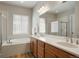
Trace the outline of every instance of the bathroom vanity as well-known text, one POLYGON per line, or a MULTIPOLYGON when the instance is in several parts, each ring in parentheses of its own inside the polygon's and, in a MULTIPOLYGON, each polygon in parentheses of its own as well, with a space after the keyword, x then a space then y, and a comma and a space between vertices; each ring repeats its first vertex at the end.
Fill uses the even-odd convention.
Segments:
POLYGON ((75 58, 79 57, 79 50, 78 52, 79 48, 79 47, 75 46, 70 45, 72 46, 70 47, 63 46, 59 43, 57 43, 63 41, 59 39, 60 40, 57 40, 58 38, 54 40, 54 38, 50 39, 47 39, 43 37, 32 36, 31 39, 30 43, 31 41, 30 47, 31 51, 34 56, 34 57, 43 58, 75 58), (56 40, 56 41, 55 42, 55 40, 56 40))

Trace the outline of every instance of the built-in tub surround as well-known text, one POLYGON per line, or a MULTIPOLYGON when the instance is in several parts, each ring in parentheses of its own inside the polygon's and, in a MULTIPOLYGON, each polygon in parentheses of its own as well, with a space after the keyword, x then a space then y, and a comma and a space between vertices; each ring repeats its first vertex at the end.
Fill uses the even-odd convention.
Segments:
POLYGON ((21 53, 19 54, 30 52, 30 38, 25 38, 21 39, 12 39, 10 42, 10 43, 5 42, 7 41, 3 42, 1 50, 3 57, 7 57, 18 54, 21 53))
MULTIPOLYGON (((47 37, 43 36, 45 37, 37 36, 33 36, 32 34, 32 38, 33 37, 44 42, 54 46, 63 50, 69 53, 71 53, 71 54, 76 56, 79 57, 79 45, 77 43, 76 45, 74 41, 74 43, 70 43, 70 41, 68 42, 67 43, 65 38, 67 37, 54 36, 50 37, 45 36, 47 37), (59 43, 58 44, 58 42, 59 42, 59 43), (69 47, 70 46, 72 47, 69 47)), ((72 39, 76 41, 77 40, 79 39, 72 39)))
POLYGON ((3 42, 2 46, 7 46, 20 44, 30 43, 30 39, 28 38, 25 38, 21 39, 11 39, 10 42, 4 41, 6 42, 3 42))

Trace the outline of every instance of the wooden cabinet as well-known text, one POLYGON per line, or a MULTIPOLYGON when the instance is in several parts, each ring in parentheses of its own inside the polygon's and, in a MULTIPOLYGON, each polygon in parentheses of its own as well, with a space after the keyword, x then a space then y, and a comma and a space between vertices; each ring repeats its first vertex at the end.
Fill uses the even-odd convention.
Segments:
POLYGON ((62 50, 55 47, 48 44, 45 44, 45 57, 50 57, 63 58, 73 58, 76 57, 62 50))
POLYGON ((45 45, 44 47, 45 43, 39 40, 38 41, 38 58, 44 58, 44 50, 45 48, 44 49, 45 45))
POLYGON ((75 58, 77 57, 65 51, 54 46, 47 43, 41 41, 35 38, 31 38, 30 44, 31 42, 30 46, 30 50, 31 48, 32 54, 35 56, 33 57, 44 58, 75 58))
POLYGON ((30 47, 31 51, 35 58, 36 56, 37 58, 37 51, 38 47, 37 46, 38 44, 37 39, 33 38, 31 38, 31 39, 30 43, 31 41, 30 47))

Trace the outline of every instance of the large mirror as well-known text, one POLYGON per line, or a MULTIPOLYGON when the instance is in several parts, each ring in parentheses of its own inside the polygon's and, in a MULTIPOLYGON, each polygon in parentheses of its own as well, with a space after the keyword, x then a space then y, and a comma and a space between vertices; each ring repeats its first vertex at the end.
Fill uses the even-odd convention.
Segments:
POLYGON ((51 10, 50 10, 42 15, 40 16, 39 25, 39 33, 44 33, 49 35, 53 35, 62 36, 71 37, 74 32, 74 26, 75 14, 74 16, 75 8, 75 2, 65 2, 60 4, 58 4, 54 9, 52 6, 51 10))

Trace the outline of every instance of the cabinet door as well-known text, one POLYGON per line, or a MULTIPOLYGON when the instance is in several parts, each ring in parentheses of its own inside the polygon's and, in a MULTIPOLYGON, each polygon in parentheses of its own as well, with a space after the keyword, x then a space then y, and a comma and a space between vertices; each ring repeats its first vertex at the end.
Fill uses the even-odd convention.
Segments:
POLYGON ((32 53, 34 56, 35 57, 37 57, 37 39, 33 38, 31 38, 30 45, 30 49, 32 53))
POLYGON ((37 48, 38 50, 37 43, 38 43, 36 38, 35 40, 34 38, 34 47, 33 54, 36 58, 37 56, 37 48))
POLYGON ((38 40, 38 58, 44 58, 44 42, 38 40))
POLYGON ((51 48, 49 48, 49 47, 46 43, 45 45, 45 58, 56 58, 56 56, 51 48))
POLYGON ((34 45, 34 41, 33 40, 35 39, 31 38, 30 43, 30 50, 32 53, 33 55, 34 45))

